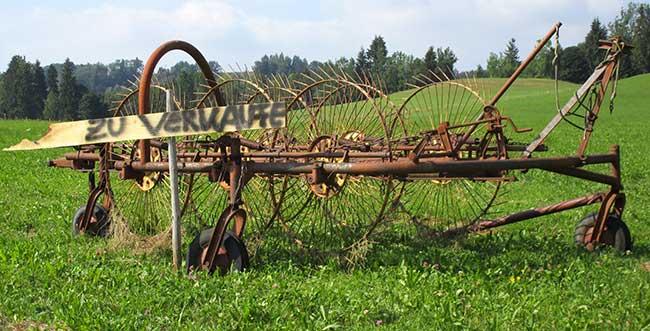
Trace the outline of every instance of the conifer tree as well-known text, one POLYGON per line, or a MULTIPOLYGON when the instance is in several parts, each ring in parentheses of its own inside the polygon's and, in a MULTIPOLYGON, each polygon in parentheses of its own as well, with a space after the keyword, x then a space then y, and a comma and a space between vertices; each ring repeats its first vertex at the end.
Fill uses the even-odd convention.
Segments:
POLYGON ((54 65, 49 65, 47 71, 46 78, 46 82, 48 90, 49 91, 53 91, 53 90, 58 93, 58 73, 54 65))
POLYGON ((63 65, 61 77, 61 81, 59 85, 59 101, 60 109, 57 119, 64 120, 73 120, 79 118, 78 110, 79 102, 79 88, 73 73, 74 71, 74 64, 67 58, 63 65))
POLYGON ((92 92, 86 92, 82 97, 79 102, 79 116, 83 119, 90 119, 106 117, 107 115, 107 108, 98 95, 92 92))
POLYGON ((60 113, 60 109, 58 89, 54 88, 49 90, 47 97, 45 101, 43 113, 43 118, 49 120, 59 120, 61 117, 60 113))
POLYGON ((436 70, 438 66, 438 62, 434 48, 430 46, 425 54, 424 59, 424 65, 426 70, 428 71, 432 71, 432 72, 436 70))
POLYGON ((33 81, 32 86, 33 90, 32 101, 32 107, 34 107, 30 109, 30 118, 41 119, 43 113, 45 100, 47 96, 47 90, 45 73, 38 60, 33 64, 33 81))
POLYGON ((596 18, 592 21, 590 30, 586 36, 583 44, 581 45, 586 58, 591 68, 595 68, 604 58, 604 52, 599 49, 599 40, 607 38, 607 32, 604 26, 600 22, 598 18, 596 18))
POLYGON ((30 108, 33 104, 33 88, 32 84, 33 80, 31 65, 26 61, 24 57, 16 55, 12 57, 7 70, 4 75, 3 82, 3 88, 0 92, 2 95, 0 98, 3 103, 1 107, 8 118, 23 118, 30 117, 31 112, 30 108))
POLYGON ((457 61, 457 58, 453 51, 448 46, 444 49, 438 47, 436 51, 438 65, 439 69, 438 70, 438 74, 442 76, 441 78, 446 79, 453 79, 455 74, 455 70, 454 66, 457 61))
POLYGON ((502 75, 506 77, 512 75, 517 68, 520 64, 519 55, 519 51, 514 38, 511 38, 506 45, 506 49, 503 54, 502 65, 502 75))
POLYGON ((355 63, 355 70, 357 74, 362 75, 366 73, 368 71, 369 67, 368 59, 365 51, 363 47, 362 46, 357 56, 355 63))
POLYGON ((388 51, 383 37, 379 36, 375 36, 368 49, 366 53, 371 71, 376 74, 380 73, 384 66, 388 55, 388 51))

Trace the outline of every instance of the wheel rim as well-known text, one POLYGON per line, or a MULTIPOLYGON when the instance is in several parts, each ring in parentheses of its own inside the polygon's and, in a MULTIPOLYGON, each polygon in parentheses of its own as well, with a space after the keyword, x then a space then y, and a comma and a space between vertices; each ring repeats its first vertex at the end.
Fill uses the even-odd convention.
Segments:
MULTIPOLYGON (((171 203, 170 182, 169 175, 164 172, 146 172, 142 178, 136 179, 122 180, 114 173, 109 178, 109 186, 111 198, 111 219, 116 220, 125 225, 127 232, 139 235, 155 235, 169 231, 171 224, 169 207, 171 203)), ((116 160, 137 160, 141 157, 137 141, 125 141, 111 144, 110 157, 116 160)), ((114 116, 138 115, 138 89, 128 90, 113 112, 114 116)), ((165 88, 159 85, 153 85, 150 94, 151 112, 165 112, 165 88)), ((152 140, 149 145, 152 161, 168 161, 167 150, 160 147, 167 142, 166 138, 152 140)), ((179 198, 184 201, 188 186, 183 185, 183 180, 179 180, 179 198)))
MULTIPOLYGON (((604 245, 613 247, 623 252, 632 248, 632 240, 628 229, 624 222, 614 215, 609 215, 604 226, 598 243, 604 245)), ((587 224, 579 223, 576 229, 575 237, 581 239, 580 241, 576 241, 576 244, 580 246, 585 246, 592 250, 593 247, 588 239, 594 235, 595 226, 597 213, 593 213, 589 215, 588 214, 589 220, 587 224)))
MULTIPOLYGON (((486 216, 489 210, 494 204, 502 187, 504 175, 493 180, 475 180, 463 178, 442 178, 438 179, 412 178, 406 184, 400 198, 402 209, 417 226, 428 231, 444 231, 465 227, 486 216)), ((453 125, 474 121, 480 116, 485 105, 484 99, 470 86, 458 81, 443 81, 438 77, 433 77, 423 81, 424 85, 418 88, 404 101, 399 112, 409 132, 407 136, 419 136, 421 132, 436 129, 443 121, 453 125)), ((480 124, 474 133, 479 136, 486 131, 486 124, 480 124)), ((451 135, 461 135, 467 127, 448 130, 451 135)), ((459 152, 457 159, 477 158, 465 152, 459 152)), ((434 138, 433 144, 437 143, 434 138)))
MULTIPOLYGON (((191 192, 188 196, 187 206, 189 223, 196 228, 201 228, 213 224, 229 205, 229 186, 225 177, 221 183, 210 182, 208 176, 204 174, 193 174, 186 177, 191 192)), ((220 106, 213 97, 213 92, 219 90, 227 105, 236 104, 247 104, 273 101, 253 74, 248 72, 239 76, 229 75, 220 77, 219 83, 213 87, 209 87, 202 93, 194 107, 199 108, 220 106)), ((241 208, 245 209, 248 215, 248 224, 252 234, 262 235, 268 227, 274 215, 274 205, 270 195, 270 181, 268 177, 254 175, 247 178, 241 193, 243 204, 241 208)), ((261 130, 248 130, 230 134, 234 136, 258 142, 265 146, 269 143, 268 137, 274 131, 263 129, 261 130)), ((188 147, 188 151, 192 153, 201 152, 201 148, 194 148, 188 147)), ((200 138, 214 141, 214 137, 207 135, 200 138)), ((187 137, 188 141, 196 140, 196 137, 187 137)), ((242 147, 243 153, 248 151, 247 147, 242 147)), ((242 173, 246 173, 245 168, 242 173)))
MULTIPOLYGON (((284 188, 279 219, 285 229, 299 244, 311 248, 336 251, 345 250, 366 239, 383 219, 388 203, 395 194, 395 188, 391 179, 387 177, 347 176, 335 176, 335 181, 339 184, 313 185, 308 183, 304 176, 289 176, 284 188)), ((320 151, 324 149, 332 151, 357 150, 366 147, 365 143, 381 146, 390 155, 391 130, 386 117, 396 114, 387 96, 379 91, 348 80, 342 76, 331 76, 315 75, 305 86, 289 105, 289 110, 296 108, 302 110, 302 118, 305 122, 307 116, 311 116, 310 124, 301 124, 302 131, 295 132, 294 145, 303 145, 302 150, 320 151), (342 138, 348 138, 347 144, 342 145, 342 138), (306 103, 307 109, 300 108, 306 103)), ((339 162, 344 160, 323 160, 339 162)))

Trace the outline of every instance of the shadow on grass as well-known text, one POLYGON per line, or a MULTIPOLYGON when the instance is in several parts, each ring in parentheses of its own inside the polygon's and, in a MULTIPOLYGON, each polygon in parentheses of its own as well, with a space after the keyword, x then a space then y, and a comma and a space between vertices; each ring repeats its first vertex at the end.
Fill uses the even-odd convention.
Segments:
MULTIPOLYGON (((375 236, 361 256, 350 256, 350 251, 342 254, 329 253, 314 249, 301 249, 287 240, 277 237, 267 238, 266 242, 258 248, 252 264, 252 268, 263 268, 268 265, 279 265, 289 263, 300 268, 315 268, 325 265, 347 271, 356 269, 371 270, 404 264, 422 267, 435 264, 447 271, 479 271, 494 268, 524 265, 531 268, 568 265, 577 259, 596 260, 601 251, 606 252, 612 249, 606 248, 591 253, 582 248, 573 246, 570 238, 566 238, 566 234, 542 235, 531 231, 521 230, 516 232, 508 231, 496 231, 483 234, 474 234, 462 235, 451 238, 439 236, 423 236, 415 234, 408 235, 395 231, 386 231, 379 235, 375 236)), ((641 245, 634 250, 634 256, 650 256, 650 246, 641 245)))
POLYGON ((633 241, 632 255, 644 259, 650 259, 650 245, 646 243, 638 243, 633 241))

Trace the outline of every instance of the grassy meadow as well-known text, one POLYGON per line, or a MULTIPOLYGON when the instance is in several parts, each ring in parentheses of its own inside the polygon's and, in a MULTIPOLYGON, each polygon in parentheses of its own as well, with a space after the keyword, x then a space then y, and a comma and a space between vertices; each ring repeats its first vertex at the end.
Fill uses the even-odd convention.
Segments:
MULTIPOLYGON (((201 273, 192 278, 172 269, 169 249, 142 255, 110 248, 107 240, 71 236, 71 217, 88 196, 85 174, 46 167, 47 160, 61 156, 68 149, 0 153, 0 330, 58 329, 67 330, 221 330, 225 329, 350 330, 384 329, 397 330, 650 330, 650 160, 648 153, 650 118, 650 74, 620 80, 613 113, 609 112, 609 99, 605 101, 587 152, 605 154, 613 143, 621 145, 622 173, 627 201, 624 219, 633 234, 634 250, 625 255, 608 248, 590 252, 573 246, 573 228, 586 213, 597 210, 597 206, 584 207, 458 239, 428 238, 385 232, 375 240, 363 263, 345 269, 335 261, 316 260, 288 246, 276 251, 272 237, 259 248, 248 271, 215 278, 201 273)), ((493 211, 494 216, 569 199, 607 189, 602 185, 533 170, 525 174, 516 174, 519 180, 508 185, 493 211)), ((523 134, 507 133, 511 141, 528 142, 555 114, 554 81, 542 79, 520 79, 497 105, 521 127, 533 127, 535 132, 523 134)), ((23 138, 36 139, 47 129, 47 121, 0 121, 0 148, 8 147, 23 138)), ((550 151, 536 155, 570 155, 576 152, 582 133, 563 122, 546 141, 550 151)), ((562 105, 579 85, 561 82, 559 90, 562 105)), ((485 90, 497 91, 504 79, 482 79, 478 84, 485 90)), ((399 105, 408 95, 407 90, 390 96, 399 105)))

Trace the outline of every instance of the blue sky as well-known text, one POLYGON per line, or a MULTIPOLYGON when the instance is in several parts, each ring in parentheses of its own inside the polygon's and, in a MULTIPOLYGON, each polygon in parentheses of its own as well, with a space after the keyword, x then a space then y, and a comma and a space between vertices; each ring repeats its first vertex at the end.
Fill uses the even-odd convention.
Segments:
MULTIPOLYGON (((466 0, 444 1, 404 0, 400 1, 370 0, 293 1, 289 0, 267 1, 194 0, 68 1, 3 1, 0 16, 0 70, 5 70, 11 56, 17 54, 26 56, 29 61, 39 60, 44 64, 63 61, 67 56, 75 63, 111 62, 119 58, 146 58, 162 42, 172 39, 181 39, 194 44, 208 59, 217 61, 223 66, 250 66, 264 54, 280 52, 313 60, 333 59, 341 56, 355 57, 361 46, 367 47, 376 34, 384 36, 390 52, 398 50, 421 57, 429 46, 451 47, 460 59, 456 66, 462 70, 474 68, 478 63, 484 66, 489 53, 502 51, 508 38, 515 37, 523 58, 556 21, 563 21, 560 40, 563 45, 572 45, 583 39, 593 18, 599 17, 602 23, 610 22, 629 1, 609 0, 466 0)), ((190 58, 178 53, 164 59, 162 64, 167 65, 190 58)))

